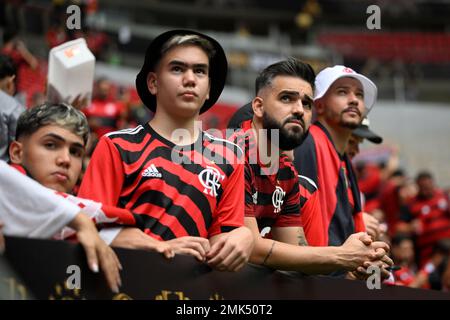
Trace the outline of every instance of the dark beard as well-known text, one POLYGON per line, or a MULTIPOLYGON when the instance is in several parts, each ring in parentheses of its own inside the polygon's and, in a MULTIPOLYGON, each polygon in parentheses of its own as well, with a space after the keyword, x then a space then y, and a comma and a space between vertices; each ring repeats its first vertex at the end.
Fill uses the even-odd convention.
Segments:
POLYGON ((354 108, 348 108, 341 113, 340 122, 340 126, 345 128, 353 130, 356 129, 359 125, 359 123, 349 122, 344 121, 343 116, 346 111, 350 109, 356 109, 360 117, 361 122, 362 120, 362 116, 358 109, 354 108))
POLYGON ((342 120, 341 118, 340 125, 340 126, 345 128, 353 130, 357 128, 358 128, 359 124, 346 122, 342 121, 342 120))
POLYGON ((291 120, 296 119, 302 122, 303 127, 305 127, 304 119, 293 116, 284 121, 283 125, 279 124, 274 118, 269 117, 267 113, 264 113, 263 118, 263 129, 266 129, 267 131, 268 140, 278 146, 280 150, 292 150, 298 146, 303 142, 306 137, 306 132, 302 130, 295 132, 287 130, 284 125, 291 120), (278 143, 272 141, 271 132, 274 129, 278 130, 279 134, 279 139, 278 143))

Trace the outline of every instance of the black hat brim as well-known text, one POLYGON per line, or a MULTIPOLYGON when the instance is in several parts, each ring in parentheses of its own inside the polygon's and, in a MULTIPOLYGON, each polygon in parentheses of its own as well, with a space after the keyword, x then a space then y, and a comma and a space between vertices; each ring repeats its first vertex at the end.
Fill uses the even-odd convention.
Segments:
POLYGON ((372 142, 373 143, 378 144, 382 143, 383 139, 382 137, 376 134, 372 131, 366 126, 362 125, 359 126, 359 127, 352 131, 352 135, 353 134, 357 136, 368 140, 372 142))
POLYGON ((182 29, 178 29, 165 32, 156 37, 150 44, 147 49, 144 63, 136 78, 136 88, 139 96, 142 101, 151 111, 156 112, 156 97, 149 91, 147 83, 147 77, 149 72, 154 71, 154 67, 161 57, 161 48, 170 38, 176 35, 181 35, 194 34, 206 39, 213 45, 215 52, 214 56, 209 60, 209 70, 210 86, 209 99, 206 100, 200 110, 200 113, 205 112, 215 104, 223 90, 226 81, 228 66, 225 53, 221 45, 214 39, 196 31, 182 29))

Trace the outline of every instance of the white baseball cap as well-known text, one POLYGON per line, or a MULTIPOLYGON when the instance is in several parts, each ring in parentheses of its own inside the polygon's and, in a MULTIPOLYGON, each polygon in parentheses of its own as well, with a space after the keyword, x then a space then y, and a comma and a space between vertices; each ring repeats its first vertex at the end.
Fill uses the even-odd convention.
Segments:
POLYGON ((366 115, 373 106, 376 100, 377 96, 377 88, 375 84, 369 79, 363 75, 356 72, 352 69, 341 65, 337 65, 333 67, 327 67, 317 74, 315 81, 315 94, 314 99, 315 101, 323 97, 331 85, 337 80, 344 77, 351 77, 356 79, 360 81, 363 87, 364 95, 364 100, 365 106, 367 110, 366 115))

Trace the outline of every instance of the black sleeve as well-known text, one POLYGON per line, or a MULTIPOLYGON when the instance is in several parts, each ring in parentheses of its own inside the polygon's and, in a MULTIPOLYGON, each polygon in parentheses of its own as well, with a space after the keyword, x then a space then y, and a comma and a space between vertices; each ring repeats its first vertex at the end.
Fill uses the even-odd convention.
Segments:
POLYGON ((301 145, 294 150, 294 165, 300 176, 306 177, 314 182, 317 188, 319 188, 318 179, 317 161, 315 145, 312 135, 309 132, 306 138, 301 145))
POLYGON ((411 222, 414 218, 413 214, 412 214, 407 205, 402 205, 400 208, 400 213, 399 211, 400 216, 400 220, 406 222, 411 222))
POLYGON ((242 122, 253 118, 253 113, 252 104, 248 103, 236 111, 231 118, 227 126, 227 128, 232 129, 236 129, 241 127, 242 122))

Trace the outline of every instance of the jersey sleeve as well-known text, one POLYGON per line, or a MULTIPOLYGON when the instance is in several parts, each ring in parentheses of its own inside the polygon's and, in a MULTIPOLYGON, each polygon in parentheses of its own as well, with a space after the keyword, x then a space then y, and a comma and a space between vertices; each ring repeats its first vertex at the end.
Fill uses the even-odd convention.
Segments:
POLYGON ((313 181, 305 176, 299 175, 299 189, 300 195, 301 217, 306 239, 309 245, 314 246, 328 246, 326 234, 328 233, 327 227, 323 223, 322 211, 320 206, 319 195, 316 191, 317 187, 313 181))
POLYGON ((209 230, 209 237, 225 232, 227 232, 244 225, 244 213, 245 207, 244 196, 245 192, 244 173, 244 163, 238 163, 224 185, 223 193, 215 212, 213 223, 209 230))
POLYGON ((136 221, 134 215, 131 211, 127 209, 114 206, 107 205, 103 205, 99 202, 59 192, 55 192, 64 198, 68 201, 76 205, 97 224, 108 224, 113 223, 123 225, 129 225, 136 226, 136 221))
POLYGON ((308 182, 312 184, 316 187, 311 193, 315 192, 320 188, 318 174, 316 153, 314 141, 311 133, 309 133, 307 137, 303 143, 298 147, 294 151, 294 165, 299 175, 303 176, 306 179, 310 181, 308 182))
POLYGON ((85 174, 82 181, 78 195, 83 198, 91 199, 107 206, 117 206, 119 199, 124 179, 125 174, 123 170, 122 161, 119 152, 112 142, 107 136, 103 136, 95 149, 85 174))

